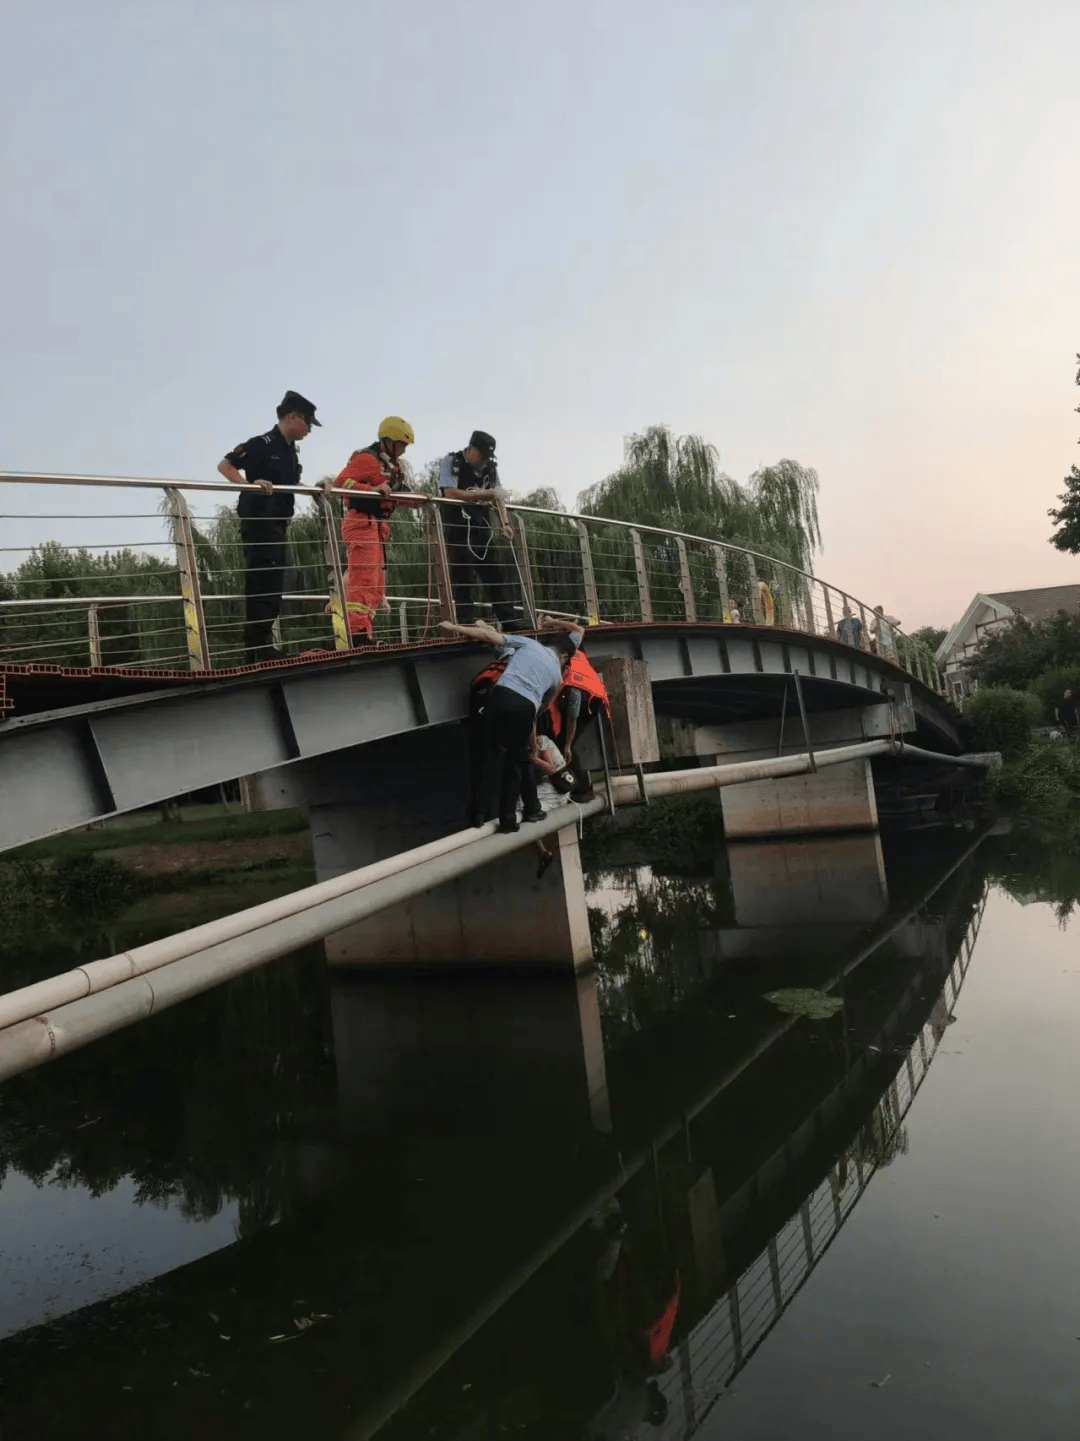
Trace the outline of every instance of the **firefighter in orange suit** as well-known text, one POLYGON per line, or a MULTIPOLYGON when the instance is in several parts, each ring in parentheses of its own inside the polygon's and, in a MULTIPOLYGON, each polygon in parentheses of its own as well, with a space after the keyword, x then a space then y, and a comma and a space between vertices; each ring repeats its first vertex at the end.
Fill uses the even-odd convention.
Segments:
POLYGON ((400 493, 408 489, 401 463, 406 447, 414 442, 413 428, 399 416, 389 416, 381 422, 376 443, 354 452, 332 485, 356 492, 346 502, 341 533, 347 552, 347 563, 345 607, 352 644, 356 646, 373 643, 373 619, 385 599, 385 545, 389 535, 389 520, 397 505, 418 506, 424 504, 424 497, 409 493, 408 499, 400 493))

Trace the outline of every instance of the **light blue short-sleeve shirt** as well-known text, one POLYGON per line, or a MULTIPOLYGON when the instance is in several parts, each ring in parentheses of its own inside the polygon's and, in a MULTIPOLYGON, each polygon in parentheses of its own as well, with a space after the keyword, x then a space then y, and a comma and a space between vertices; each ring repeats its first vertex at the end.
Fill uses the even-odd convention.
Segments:
POLYGON ((505 635, 497 653, 500 657, 510 654, 509 662, 496 684, 523 696, 531 702, 537 711, 551 699, 561 682, 561 667, 559 657, 556 652, 532 638, 514 635, 505 635))

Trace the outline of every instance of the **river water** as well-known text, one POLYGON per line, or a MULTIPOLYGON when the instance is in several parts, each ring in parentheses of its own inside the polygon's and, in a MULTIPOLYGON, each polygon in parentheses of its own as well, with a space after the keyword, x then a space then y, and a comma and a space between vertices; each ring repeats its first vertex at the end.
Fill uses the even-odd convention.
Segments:
MULTIPOLYGON (((1076 1284, 1080 974, 1069 867, 1022 838, 946 828, 732 847, 679 867, 628 853, 588 876, 596 969, 585 976, 459 971, 407 976, 327 974, 319 950, 300 954, 4 1085, 0 1095, 0 1414, 3 1437, 172 1437, 599 1438, 1076 1437, 1080 1432, 1080 1292, 1076 1284), (824 991, 842 1006, 811 1015, 824 991)), ((6 957, 4 986, 134 941, 122 919, 6 957)))

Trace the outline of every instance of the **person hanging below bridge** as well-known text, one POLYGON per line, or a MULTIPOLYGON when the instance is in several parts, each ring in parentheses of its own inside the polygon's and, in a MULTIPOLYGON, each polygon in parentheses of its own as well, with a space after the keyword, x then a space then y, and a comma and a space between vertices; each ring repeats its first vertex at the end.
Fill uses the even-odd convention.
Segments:
POLYGON ((385 546, 389 537, 389 521, 397 506, 422 506, 426 498, 409 492, 402 461, 407 446, 415 442, 413 428, 399 416, 388 416, 380 424, 376 443, 354 452, 334 482, 322 482, 324 488, 337 487, 355 492, 345 503, 341 534, 347 553, 345 608, 353 647, 374 643, 373 620, 380 607, 386 608, 385 546))
POLYGON ((287 526, 294 512, 295 494, 274 487, 295 487, 301 483, 302 469, 296 447, 320 422, 315 417, 316 406, 296 391, 288 390, 277 408, 277 424, 264 434, 255 436, 230 450, 217 466, 218 472, 229 482, 249 486, 237 504, 244 558, 245 586, 244 664, 254 664, 282 658, 274 644, 273 627, 280 613, 288 563, 287 526))
POLYGON ((519 583, 515 578, 515 559, 495 537, 490 512, 495 511, 502 541, 512 542, 513 535, 498 475, 495 438, 482 430, 474 430, 465 449, 447 454, 441 461, 438 482, 442 497, 467 503, 461 506, 444 507, 443 518, 457 619, 467 623, 480 618, 480 608, 485 597, 502 629, 518 629, 524 624, 519 583))
MULTIPOLYGON (((575 783, 571 798, 578 803, 593 799, 592 783, 589 772, 574 749, 578 737, 599 717, 610 726, 610 703, 605 686, 583 651, 578 650, 564 669, 561 688, 538 721, 538 727, 561 747, 562 756, 573 774, 575 783)), ((543 623, 551 624, 546 616, 543 623)))
POLYGON ((480 827, 497 814, 501 833, 518 831, 517 808, 520 799, 524 804, 523 821, 532 822, 546 818, 536 795, 536 779, 529 761, 538 712, 550 703, 561 685, 564 671, 581 645, 585 629, 572 622, 555 623, 550 644, 520 635, 505 635, 486 622, 459 625, 445 620, 439 627, 444 633, 490 644, 496 651, 496 659, 506 662, 494 680, 475 722, 479 727, 471 780, 470 824, 480 827))

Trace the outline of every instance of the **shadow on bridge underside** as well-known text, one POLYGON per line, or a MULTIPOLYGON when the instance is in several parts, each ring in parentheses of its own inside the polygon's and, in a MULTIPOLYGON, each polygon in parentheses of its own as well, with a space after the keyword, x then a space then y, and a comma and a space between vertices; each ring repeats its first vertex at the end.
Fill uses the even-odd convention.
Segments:
MULTIPOLYGON (((169 1174, 155 1117, 116 1094, 197 1055, 207 1106, 222 1091, 212 1145, 193 1153, 181 1128, 176 1171, 194 1199, 226 1184, 247 1200, 245 1239, 134 1294, 0 1346, 8 1418, 33 1417, 36 1436, 59 1435, 87 1413, 87 1386, 111 1417, 158 1436, 293 1436, 301 1425, 327 1436, 470 1436, 506 1425, 577 1437, 620 1387, 629 1404, 664 1404, 667 1421, 641 1434, 688 1438, 824 1256, 877 1169, 905 1151, 904 1118, 932 1060, 969 965, 985 893, 977 855, 951 844, 892 854, 887 877, 876 836, 744 848, 709 880, 637 875, 603 878, 614 933, 638 938, 638 952, 600 947, 596 974, 568 982, 533 979, 504 990, 477 976, 321 982, 260 1011, 268 1021, 227 1053, 208 1001, 114 1038, 114 1052, 81 1052, 5 1086, 7 1160, 24 1114, 38 1165, 55 1135, 59 1158, 93 1155, 93 1132, 71 1133, 68 1108, 73 1091, 145 1121, 147 1154, 160 1174, 169 1174), (778 1018, 762 991, 823 984, 843 970, 841 1020, 813 1024, 778 1018), (662 1367, 641 1363, 640 1333, 672 1300, 679 1297, 662 1367), (859 876, 855 910, 840 935, 829 898, 844 877, 859 876), (801 878, 780 909, 764 906, 779 863, 801 878), (292 1332, 296 1312, 328 1318, 282 1350, 269 1337, 292 1332), (133 1345, 141 1351, 137 1388, 127 1391, 133 1345), (213 1388, 187 1384, 187 1371, 212 1373, 213 1388), (283 1062, 260 1082, 270 1053, 283 1062), (254 1079, 236 1091, 232 1072, 254 1079)), ((140 1132, 127 1130, 121 1166, 139 1165, 140 1132)), ((244 982, 273 992, 275 971, 244 982)))

